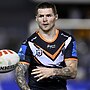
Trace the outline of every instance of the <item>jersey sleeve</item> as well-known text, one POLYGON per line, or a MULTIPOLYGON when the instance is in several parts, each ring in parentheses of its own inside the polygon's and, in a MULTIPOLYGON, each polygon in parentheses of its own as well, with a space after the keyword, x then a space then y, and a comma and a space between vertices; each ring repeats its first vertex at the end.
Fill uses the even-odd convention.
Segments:
POLYGON ((31 53, 30 48, 27 42, 26 41, 24 42, 23 43, 20 48, 18 52, 19 58, 20 56, 20 61, 21 63, 30 64, 31 57, 31 53))
POLYGON ((72 39, 68 46, 67 47, 65 51, 65 60, 77 60, 77 47, 75 39, 72 37, 72 39))

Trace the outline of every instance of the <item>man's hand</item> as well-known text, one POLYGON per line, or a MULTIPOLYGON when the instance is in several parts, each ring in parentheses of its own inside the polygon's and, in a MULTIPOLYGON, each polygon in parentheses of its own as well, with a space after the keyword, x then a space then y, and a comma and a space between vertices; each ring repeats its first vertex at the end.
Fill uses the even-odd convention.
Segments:
POLYGON ((54 75, 53 70, 53 68, 50 68, 38 66, 37 67, 36 69, 33 69, 31 74, 35 76, 33 77, 38 79, 36 80, 39 81, 45 78, 47 78, 53 75, 54 75))
POLYGON ((32 70, 32 73, 31 74, 35 76, 33 77, 37 79, 37 81, 44 79, 45 78, 47 78, 52 76, 56 76, 64 79, 72 79, 76 77, 77 73, 77 60, 66 60, 65 63, 66 63, 66 67, 60 68, 53 68, 41 67, 37 66, 37 68, 32 70))

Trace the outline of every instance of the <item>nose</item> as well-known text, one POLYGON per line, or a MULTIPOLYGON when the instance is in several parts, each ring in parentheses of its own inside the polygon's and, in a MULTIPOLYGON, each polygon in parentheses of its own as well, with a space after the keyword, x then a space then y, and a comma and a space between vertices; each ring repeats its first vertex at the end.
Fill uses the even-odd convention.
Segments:
POLYGON ((46 20, 47 22, 47 17, 45 15, 43 18, 44 23, 46 20))

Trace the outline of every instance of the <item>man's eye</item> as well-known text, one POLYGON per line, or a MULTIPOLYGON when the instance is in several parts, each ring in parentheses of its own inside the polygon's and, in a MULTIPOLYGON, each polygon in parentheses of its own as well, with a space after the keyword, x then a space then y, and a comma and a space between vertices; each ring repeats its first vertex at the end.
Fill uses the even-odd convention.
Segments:
POLYGON ((45 17, 43 15, 39 15, 39 17, 45 17))
POLYGON ((48 16, 47 14, 47 17, 51 17, 50 13, 48 16))

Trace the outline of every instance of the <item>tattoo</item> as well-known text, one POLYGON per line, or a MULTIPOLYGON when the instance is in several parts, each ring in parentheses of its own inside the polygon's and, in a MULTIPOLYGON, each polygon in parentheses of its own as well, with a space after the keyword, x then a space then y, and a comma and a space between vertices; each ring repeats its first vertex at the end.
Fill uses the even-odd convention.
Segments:
POLYGON ((29 66, 25 64, 18 64, 18 66, 16 68, 16 78, 17 82, 21 89, 22 90, 30 90, 30 88, 27 83, 25 79, 25 74, 29 66))
POLYGON ((66 67, 61 69, 55 68, 54 70, 55 76, 65 79, 68 79, 75 78, 76 74, 76 71, 73 71, 72 67, 66 67))

